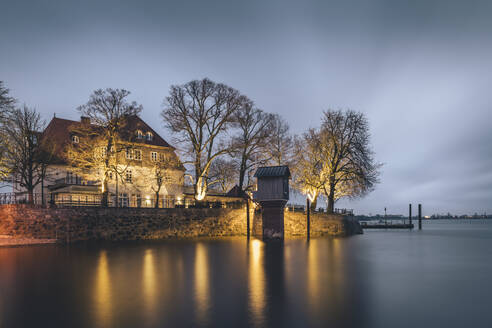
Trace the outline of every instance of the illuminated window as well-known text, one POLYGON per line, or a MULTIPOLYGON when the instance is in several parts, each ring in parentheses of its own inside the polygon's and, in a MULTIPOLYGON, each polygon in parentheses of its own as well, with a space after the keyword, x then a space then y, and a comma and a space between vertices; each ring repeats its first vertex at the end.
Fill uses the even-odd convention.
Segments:
POLYGON ((71 137, 71 139, 73 143, 78 144, 79 142, 79 137, 75 135, 71 137))
POLYGON ((133 159, 133 149, 129 148, 127 148, 126 151, 126 158, 129 159, 133 159))
POLYGON ((132 171, 128 169, 127 171, 126 169, 125 180, 128 183, 132 183, 132 171))
POLYGON ((136 131, 137 139, 143 139, 143 132, 141 130, 138 130, 136 131))
POLYGON ((151 152, 151 160, 155 162, 156 160, 157 162, 157 152, 151 152))
POLYGON ((148 141, 152 141, 153 139, 153 134, 151 132, 147 132, 146 135, 146 140, 148 141))
POLYGON ((142 152, 143 151, 136 149, 134 151, 134 159, 137 160, 142 160, 142 152))

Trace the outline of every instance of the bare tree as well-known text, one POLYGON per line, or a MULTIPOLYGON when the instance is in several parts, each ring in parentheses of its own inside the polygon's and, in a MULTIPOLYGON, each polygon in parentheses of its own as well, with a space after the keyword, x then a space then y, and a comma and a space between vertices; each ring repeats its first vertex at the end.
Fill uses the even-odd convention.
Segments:
POLYGON ((6 124, 6 118, 9 112, 12 110, 15 103, 15 99, 9 96, 9 90, 4 86, 3 81, 0 81, 0 180, 4 179, 9 175, 7 162, 6 160, 6 156, 8 144, 8 140, 7 135, 5 131, 4 125, 6 124))
POLYGON ((232 123, 234 114, 247 99, 236 90, 223 84, 214 82, 208 79, 190 81, 183 85, 175 85, 171 86, 169 95, 166 99, 162 115, 165 125, 170 131, 179 134, 175 141, 182 145, 186 159, 184 163, 192 166, 193 174, 189 175, 193 182, 196 200, 201 200, 205 197, 208 187, 216 181, 209 181, 209 171, 212 163, 219 156, 228 152, 228 148, 220 140, 232 123))
POLYGON ((367 119, 363 113, 350 110, 327 110, 324 114, 320 131, 321 147, 324 159, 324 170, 328 181, 323 186, 323 190, 328 202, 327 208, 328 212, 334 212, 334 202, 342 197, 355 197, 362 196, 373 190, 375 184, 379 182, 379 171, 381 164, 375 162, 374 158, 374 154, 370 147, 370 140, 369 127, 367 119))
POLYGON ((162 187, 168 184, 172 183, 171 171, 180 169, 179 161, 175 156, 169 155, 167 156, 162 154, 154 163, 153 168, 153 178, 151 182, 151 188, 155 195, 155 202, 154 207, 158 208, 159 204, 160 194, 162 187))
POLYGON ((239 188, 243 190, 245 178, 249 178, 245 189, 246 191, 250 186, 250 171, 256 165, 260 165, 265 163, 267 158, 264 150, 268 145, 268 137, 273 127, 275 116, 264 112, 254 106, 253 102, 247 100, 243 105, 235 114, 235 125, 238 129, 238 134, 232 138, 232 156, 237 160, 239 171, 239 188))
POLYGON ((116 179, 122 179, 123 171, 120 167, 121 156, 118 155, 127 150, 128 147, 122 138, 124 133, 128 118, 133 115, 138 115, 142 110, 142 106, 134 102, 129 103, 126 99, 130 92, 123 89, 98 89, 91 95, 89 100, 86 104, 79 107, 78 111, 89 119, 91 122, 85 122, 79 126, 72 129, 72 133, 78 136, 81 142, 77 143, 72 143, 67 150, 67 160, 72 166, 74 170, 84 173, 91 172, 99 175, 98 177, 102 182, 102 206, 108 206, 108 197, 109 195, 108 184, 109 179, 114 175, 116 179))
POLYGON ((9 96, 9 89, 7 89, 4 85, 3 81, 0 81, 0 120, 6 112, 12 109, 14 104, 15 104, 15 99, 9 96))
POLYGON ((4 123, 2 129, 2 133, 6 141, 7 145, 4 150, 6 167, 15 184, 27 190, 29 203, 33 203, 34 198, 33 193, 36 186, 43 180, 49 160, 46 156, 46 149, 43 149, 43 145, 40 136, 45 124, 42 120, 39 113, 35 109, 31 109, 24 105, 22 108, 11 110, 9 114, 4 118, 4 123))
POLYGON ((274 114, 271 120, 271 126, 269 136, 267 139, 267 145, 265 149, 266 154, 268 154, 269 158, 269 162, 273 165, 288 165, 291 159, 292 143, 293 143, 288 123, 278 114, 274 114))
POLYGON ((225 192, 229 191, 236 183, 238 176, 237 163, 232 160, 228 160, 222 157, 218 157, 211 165, 209 175, 209 179, 216 182, 219 187, 219 191, 225 192))
POLYGON ((325 160, 319 130, 315 129, 310 129, 299 137, 294 138, 294 155, 292 161, 292 175, 294 188, 307 196, 311 202, 312 209, 316 208, 318 198, 328 180, 326 174, 325 160))

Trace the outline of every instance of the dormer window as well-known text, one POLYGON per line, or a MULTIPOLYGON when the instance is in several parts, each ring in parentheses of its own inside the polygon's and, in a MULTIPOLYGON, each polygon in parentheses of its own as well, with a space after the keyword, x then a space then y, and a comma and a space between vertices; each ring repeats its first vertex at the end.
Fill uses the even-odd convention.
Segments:
POLYGON ((148 141, 152 141, 153 139, 153 134, 151 132, 147 132, 146 135, 146 140, 148 141))
POLYGON ((71 137, 72 143, 77 144, 79 143, 79 137, 75 135, 74 135, 71 137))
POLYGON ((141 130, 138 130, 136 131, 137 139, 143 139, 143 132, 141 130))

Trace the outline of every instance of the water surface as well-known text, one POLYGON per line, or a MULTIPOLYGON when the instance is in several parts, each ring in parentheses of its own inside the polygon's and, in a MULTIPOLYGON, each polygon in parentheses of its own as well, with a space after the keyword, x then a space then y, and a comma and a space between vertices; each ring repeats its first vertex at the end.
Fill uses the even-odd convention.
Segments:
POLYGON ((424 223, 424 231, 367 231, 364 235, 336 239, 288 240, 283 243, 264 243, 255 239, 247 242, 244 238, 104 244, 98 243, 78 244, 70 246, 48 246, 0 248, 0 327, 239 327, 243 326, 268 327, 492 327, 492 221, 434 221, 424 223))

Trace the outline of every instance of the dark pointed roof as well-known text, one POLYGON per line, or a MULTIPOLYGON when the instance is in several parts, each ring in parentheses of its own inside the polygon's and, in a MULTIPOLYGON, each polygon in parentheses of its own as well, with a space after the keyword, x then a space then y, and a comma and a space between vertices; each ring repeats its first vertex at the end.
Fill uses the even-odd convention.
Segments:
POLYGON ((238 197, 247 198, 248 196, 245 191, 241 190, 238 185, 235 185, 234 187, 229 190, 226 194, 227 197, 238 197))
POLYGON ((291 176, 290 171, 288 166, 269 166, 267 167, 259 167, 256 172, 255 171, 254 177, 260 178, 267 177, 289 177, 291 176))
POLYGON ((145 122, 137 115, 133 115, 128 118, 125 128, 131 135, 127 135, 129 139, 134 136, 134 135, 137 130, 141 130, 144 135, 143 139, 136 140, 132 140, 133 142, 142 143, 163 147, 169 147, 175 149, 170 145, 145 122), (147 132, 151 132, 153 136, 152 140, 146 140, 145 135, 147 132))
MULTIPOLYGON (((76 121, 54 117, 42 133, 42 138, 46 140, 51 140, 55 142, 55 158, 54 162, 63 162, 63 152, 65 148, 71 141, 72 131, 80 127, 82 123, 80 121, 76 121)), ((139 117, 135 115, 136 116, 129 116, 124 130, 127 131, 123 133, 124 138, 133 142, 174 149, 176 149, 170 145, 146 123, 139 117), (134 137, 137 130, 141 130, 145 138, 139 139, 134 138, 134 137), (152 140, 147 140, 144 135, 148 132, 151 132, 153 136, 152 140)))

